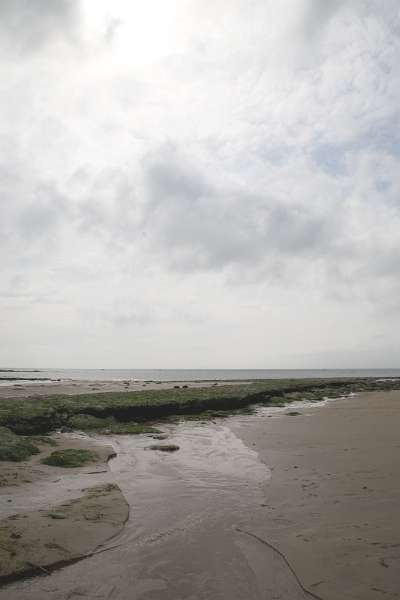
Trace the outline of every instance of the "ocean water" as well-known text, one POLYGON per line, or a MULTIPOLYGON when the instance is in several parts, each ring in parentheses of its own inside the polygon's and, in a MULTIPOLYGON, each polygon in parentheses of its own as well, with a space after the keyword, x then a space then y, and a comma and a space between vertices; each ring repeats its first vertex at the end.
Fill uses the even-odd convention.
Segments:
POLYGON ((400 369, 292 369, 45 369, 15 369, 8 371, 0 368, 0 385, 1 379, 10 381, 10 378, 21 380, 28 379, 55 381, 118 381, 122 380, 153 381, 240 380, 321 378, 362 377, 400 378, 400 369))

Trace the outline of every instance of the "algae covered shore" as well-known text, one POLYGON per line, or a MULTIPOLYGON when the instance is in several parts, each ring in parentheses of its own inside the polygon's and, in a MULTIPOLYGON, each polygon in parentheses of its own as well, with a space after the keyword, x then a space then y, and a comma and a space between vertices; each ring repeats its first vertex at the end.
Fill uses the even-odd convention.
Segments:
POLYGON ((31 396, 24 398, 4 398, 0 400, 0 427, 7 428, 16 434, 25 436, 46 434, 61 428, 77 429, 85 431, 96 430, 112 433, 143 433, 152 421, 174 417, 200 415, 204 418, 228 414, 255 404, 278 405, 300 400, 318 401, 325 397, 336 397, 356 392, 400 389, 400 380, 382 380, 371 378, 357 378, 355 379, 323 379, 246 381, 231 385, 217 384, 200 387, 177 386, 172 389, 146 390, 131 392, 79 393, 72 395, 31 396))

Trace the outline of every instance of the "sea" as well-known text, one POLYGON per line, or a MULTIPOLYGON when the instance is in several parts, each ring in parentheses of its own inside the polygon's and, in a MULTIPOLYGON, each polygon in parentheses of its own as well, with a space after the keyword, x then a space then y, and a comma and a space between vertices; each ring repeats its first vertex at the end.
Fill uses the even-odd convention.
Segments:
POLYGON ((22 382, 28 380, 32 382, 57 381, 120 381, 124 380, 139 381, 205 381, 277 379, 369 377, 388 378, 400 378, 400 369, 259 369, 50 369, 46 368, 36 369, 15 369, 10 368, 0 368, 0 385, 22 382))

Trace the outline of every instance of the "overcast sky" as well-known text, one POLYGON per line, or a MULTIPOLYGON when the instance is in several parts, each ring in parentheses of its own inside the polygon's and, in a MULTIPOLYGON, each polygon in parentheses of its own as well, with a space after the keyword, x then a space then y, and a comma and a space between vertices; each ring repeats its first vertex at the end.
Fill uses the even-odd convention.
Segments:
POLYGON ((0 240, 1 262, 0 293, 0 366, 217 368, 400 367, 400 5, 398 0, 74 0, 0 0, 0 240))

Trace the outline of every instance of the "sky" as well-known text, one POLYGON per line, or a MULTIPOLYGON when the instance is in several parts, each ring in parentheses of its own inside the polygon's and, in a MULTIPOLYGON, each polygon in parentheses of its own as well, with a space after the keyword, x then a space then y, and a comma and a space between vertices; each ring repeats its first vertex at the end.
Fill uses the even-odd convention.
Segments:
POLYGON ((0 266, 0 367, 148 368, 357 368, 400 367, 400 6, 398 0, 84 0, 0 0, 0 266))

